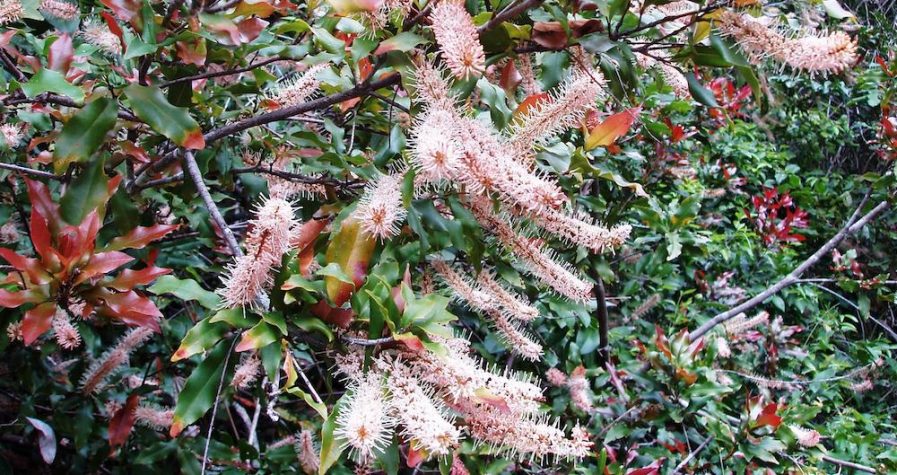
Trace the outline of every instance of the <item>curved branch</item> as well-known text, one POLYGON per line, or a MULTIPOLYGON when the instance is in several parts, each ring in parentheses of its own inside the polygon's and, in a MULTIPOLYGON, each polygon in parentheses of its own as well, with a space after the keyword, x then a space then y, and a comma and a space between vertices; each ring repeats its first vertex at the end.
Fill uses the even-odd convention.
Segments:
POLYGON ((236 240, 235 236, 221 214, 220 211, 212 198, 207 187, 204 182, 193 153, 188 151, 183 154, 183 164, 186 171, 194 182, 195 186, 209 213, 211 218, 221 231, 224 236, 226 244, 236 258, 243 256, 243 252, 236 240))
POLYGON ((891 205, 886 200, 881 202, 861 218, 859 216, 866 199, 864 198, 860 205, 854 212, 845 225, 828 241, 813 254, 783 278, 759 294, 739 305, 717 315, 689 334, 689 339, 693 341, 710 331, 713 327, 757 306, 786 287, 798 282, 800 276, 838 245, 847 236, 856 232, 881 213, 891 205))

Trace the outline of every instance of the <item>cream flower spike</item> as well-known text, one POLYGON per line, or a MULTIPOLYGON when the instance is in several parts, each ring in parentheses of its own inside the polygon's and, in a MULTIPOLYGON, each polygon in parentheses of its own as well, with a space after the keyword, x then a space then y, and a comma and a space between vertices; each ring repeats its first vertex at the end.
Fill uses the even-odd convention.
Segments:
POLYGON ((476 27, 462 0, 443 0, 436 5, 430 14, 432 28, 444 59, 448 67, 456 78, 465 80, 471 77, 480 77, 485 70, 485 55, 476 27))
POLYGON ((269 198, 258 207, 255 218, 250 221, 250 230, 245 242, 245 255, 238 258, 229 266, 227 276, 223 279, 224 287, 218 291, 225 307, 254 306, 271 283, 273 270, 279 267, 283 254, 289 250, 291 233, 297 225, 294 215, 293 207, 288 201, 278 198, 269 198))
POLYGON ((529 322, 539 316, 538 310, 529 303, 525 301, 518 295, 514 294, 497 281, 491 272, 484 270, 479 274, 477 281, 481 289, 492 297, 509 315, 518 320, 524 322, 529 322))
POLYGON ((351 391, 336 421, 337 428, 334 433, 355 456, 361 462, 371 460, 377 452, 384 448, 391 440, 395 421, 387 412, 389 405, 385 394, 382 380, 384 376, 376 371, 371 371, 350 388, 351 391))
POLYGON ((434 109, 426 113, 421 121, 416 123, 412 131, 411 164, 416 171, 415 180, 423 184, 435 184, 449 180, 456 176, 459 158, 459 152, 450 134, 455 119, 449 111, 434 109))
POLYGON ((24 13, 24 9, 20 0, 4 0, 2 5, 0 5, 0 25, 14 22, 19 20, 24 13))
POLYGON ((450 111, 454 114, 455 106, 455 99, 450 90, 449 82, 444 77, 443 70, 435 66, 421 56, 415 58, 414 85, 416 93, 416 100, 424 105, 430 110, 436 109, 444 111, 450 111))
POLYGON ((402 200, 401 189, 404 173, 398 172, 382 176, 370 185, 363 196, 354 214, 360 221, 364 231, 377 238, 383 240, 388 239, 399 234, 401 224, 407 213, 402 200))
POLYGON ((722 33, 733 38, 740 46, 752 63, 758 64, 768 57, 797 69, 811 72, 838 73, 848 68, 857 61, 857 43, 842 31, 827 35, 812 35, 793 38, 787 38, 783 34, 768 26, 758 19, 737 12, 727 11, 717 16, 716 23, 722 33))
POLYGON ((502 311, 500 303, 489 294, 479 289, 475 288, 473 284, 444 261, 436 259, 431 263, 436 271, 453 291, 457 299, 466 301, 472 309, 488 316, 492 322, 497 334, 509 351, 529 361, 537 361, 543 354, 543 348, 509 319, 507 313, 502 311))
POLYGON ((285 81, 277 87, 276 91, 269 95, 269 99, 277 103, 279 107, 283 108, 295 106, 304 102, 317 91, 320 85, 320 81, 317 77, 318 73, 329 67, 329 63, 323 63, 309 67, 300 77, 285 81))
POLYGON ((679 98, 689 98, 690 94, 686 77, 679 70, 667 63, 646 55, 639 53, 635 53, 636 63, 644 69, 655 69, 659 72, 665 83, 671 87, 675 96, 679 98))
POLYGON ((83 25, 78 35, 88 43, 97 47, 101 50, 109 54, 118 55, 122 54, 122 47, 119 39, 105 24, 92 20, 88 20, 83 25))
POLYGON ((604 95, 604 83, 586 73, 576 73, 567 79, 557 91, 552 93, 549 99, 534 107, 512 126, 510 137, 506 140, 515 158, 527 166, 531 166, 535 160, 534 146, 542 144, 547 140, 565 130, 577 126, 589 108, 593 107, 598 99, 604 95))
POLYGON ((562 238, 571 244, 583 246, 596 253, 600 253, 610 249, 619 248, 628 238, 631 231, 631 226, 625 224, 607 228, 594 223, 591 217, 583 213, 568 214, 564 212, 548 209, 531 215, 533 222, 546 231, 562 238))
POLYGON ((48 15, 57 19, 65 21, 72 21, 79 17, 80 13, 78 5, 79 4, 63 0, 43 0, 40 4, 38 9, 45 15, 48 15))
POLYGON ((494 234, 507 250, 513 254, 529 272, 537 277, 558 293, 578 302, 586 302, 592 298, 592 285, 585 281, 564 265, 556 261, 551 251, 544 251, 529 238, 519 235, 507 221, 505 217, 494 215, 490 199, 483 197, 475 197, 470 202, 470 209, 482 227, 494 234))

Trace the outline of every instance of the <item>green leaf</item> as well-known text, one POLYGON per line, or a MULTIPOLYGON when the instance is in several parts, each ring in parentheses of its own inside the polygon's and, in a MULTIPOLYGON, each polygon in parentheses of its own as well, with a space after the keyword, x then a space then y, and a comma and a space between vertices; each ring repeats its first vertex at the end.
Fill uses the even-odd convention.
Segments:
POLYGON ((331 34, 330 32, 322 28, 311 28, 315 38, 322 48, 332 54, 342 54, 344 51, 345 43, 331 34))
POLYGON ((176 107, 170 104, 158 87, 146 87, 136 84, 132 84, 125 89, 125 93, 136 115, 147 123, 155 130, 179 145, 189 149, 201 149, 205 147, 205 141, 201 130, 198 124, 189 114, 187 109, 176 107))
POLYGON ((698 102, 709 107, 719 107, 719 106, 712 92, 703 86, 693 73, 687 73, 686 77, 691 95, 698 102))
POLYGON ((45 68, 43 68, 32 76, 30 80, 22 85, 22 89, 28 98, 32 98, 43 93, 51 92, 67 96, 79 103, 83 102, 85 97, 84 92, 80 87, 73 85, 67 81, 61 73, 45 68))
POLYGON ((171 275, 166 275, 159 278, 147 291, 157 295, 166 294, 171 294, 183 300, 194 300, 207 309, 218 309, 221 305, 220 297, 213 292, 203 289, 196 281, 188 279, 179 279, 171 275))
POLYGON ((324 269, 333 269, 332 264, 336 264, 342 272, 339 276, 335 274, 325 275, 325 280, 327 295, 333 304, 339 306, 347 301, 356 287, 360 287, 364 282, 367 272, 367 267, 376 245, 376 240, 362 230, 360 221, 353 218, 348 218, 343 220, 338 231, 332 237, 325 254, 325 260, 328 264, 324 269))
POLYGON ((328 419, 328 413, 326 405, 322 403, 317 403, 311 395, 295 386, 294 386, 286 390, 287 392, 293 395, 298 396, 304 399, 309 406, 313 408, 325 421, 328 419))
POLYGON ((63 173, 71 162, 86 162, 93 153, 97 151, 104 141, 107 133, 113 128, 116 122, 118 105, 114 100, 103 97, 92 102, 75 114, 63 127, 60 135, 56 142, 53 159, 56 173, 63 173))
POLYGON ((259 323, 252 328, 244 332, 240 341, 236 347, 237 352, 246 351, 252 349, 258 349, 266 346, 278 340, 280 335, 277 329, 273 326, 268 324, 263 321, 259 323))
POLYGON ((213 349, 191 374, 179 395, 174 411, 173 421, 170 430, 171 437, 176 436, 186 427, 196 421, 206 413, 216 401, 217 388, 225 372, 234 365, 230 360, 226 366, 227 357, 231 350, 231 346, 228 341, 222 341, 213 349))
POLYGON ((345 394, 335 405, 322 426, 321 443, 321 449, 319 457, 320 462, 318 474, 322 475, 326 474, 330 468, 339 458, 343 446, 337 442, 334 437, 334 433, 336 426, 336 421, 340 412, 342 403, 347 397, 345 394))
POLYGON ((251 314, 247 314, 243 308, 233 308, 231 309, 225 309, 221 310, 211 317, 210 322, 212 323, 223 322, 235 328, 250 328, 258 323, 261 320, 255 315, 251 314))
POLYGON ((89 163, 87 167, 70 185, 60 201, 60 214, 64 220, 70 224, 79 225, 90 212, 105 204, 109 200, 108 178, 104 172, 104 158, 97 158, 89 163))
POLYGON ((199 321, 188 331, 182 340, 180 346, 171 357, 171 361, 175 362, 205 351, 219 341, 226 333, 229 329, 228 325, 218 322, 213 321, 214 317, 209 317, 199 321))
POLYGON ((418 35, 411 32, 403 32, 381 42, 374 54, 379 55, 391 51, 396 51, 405 52, 409 51, 418 45, 426 42, 426 39, 418 35))
POLYGON ((299 328, 306 332, 317 331, 323 334, 327 338, 328 342, 332 342, 334 338, 333 333, 328 325, 320 319, 312 316, 300 316, 292 322, 299 328))

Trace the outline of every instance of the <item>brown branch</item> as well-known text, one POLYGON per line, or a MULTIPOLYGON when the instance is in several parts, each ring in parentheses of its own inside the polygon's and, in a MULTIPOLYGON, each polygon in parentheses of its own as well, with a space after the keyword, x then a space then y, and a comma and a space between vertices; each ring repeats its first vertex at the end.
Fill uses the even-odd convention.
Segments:
POLYGON ((823 454, 821 457, 822 460, 830 463, 860 471, 862 472, 875 474, 879 472, 875 468, 863 465, 856 463, 843 460, 827 455, 823 454))
POLYGON ((613 35, 611 39, 629 36, 634 34, 654 27, 666 23, 682 18, 695 15, 696 19, 726 5, 730 4, 733 0, 724 0, 706 6, 696 10, 667 16, 626 31, 613 35))
POLYGON ((0 169, 7 169, 15 172, 40 178, 62 181, 65 177, 58 175, 52 173, 16 165, 4 163, 0 163, 0 169))
POLYGON ((606 292, 602 278, 598 275, 596 270, 594 277, 596 281, 593 292, 596 299, 596 314, 598 322, 599 339, 598 362, 601 367, 609 360, 610 356, 609 336, 608 335, 609 328, 606 292))
MULTIPOLYGON (((10 97, 3 101, 4 105, 15 105, 33 103, 51 104, 65 106, 65 107, 82 108, 82 105, 67 97, 53 93, 46 93, 30 98, 20 97, 16 98, 10 97)), ((136 122, 143 122, 130 111, 124 110, 120 110, 117 115, 121 119, 136 122)))
POLYGON ((289 60, 289 58, 274 57, 248 65, 248 66, 221 71, 203 73, 175 79, 159 84, 159 88, 166 88, 179 83, 187 82, 191 82, 195 80, 205 79, 244 73, 275 62, 283 60, 289 60))
POLYGON ((205 184, 195 159, 193 153, 188 151, 183 154, 183 162, 184 168, 194 182, 195 186, 209 213, 211 218, 221 231, 224 236, 226 244, 234 256, 239 257, 243 256, 243 252, 236 240, 233 233, 221 214, 210 194, 208 188, 205 184))
POLYGON ((676 475, 686 467, 691 460, 695 457, 714 439, 714 435, 710 435, 696 448, 690 452, 688 456, 684 459, 676 466, 671 475, 676 475))
POLYGON ((478 28, 478 32, 482 35, 505 21, 513 18, 532 8, 540 6, 545 0, 523 0, 518 3, 510 5, 494 15, 490 20, 478 28))
POLYGON ((866 201, 865 197, 847 222, 836 234, 813 254, 783 278, 752 298, 730 309, 715 316, 689 334, 689 339, 693 341, 707 333, 715 326, 759 305, 783 289, 798 282, 801 275, 837 246, 847 236, 856 232, 881 213, 891 205, 886 200, 879 203, 861 218, 859 216, 866 201))

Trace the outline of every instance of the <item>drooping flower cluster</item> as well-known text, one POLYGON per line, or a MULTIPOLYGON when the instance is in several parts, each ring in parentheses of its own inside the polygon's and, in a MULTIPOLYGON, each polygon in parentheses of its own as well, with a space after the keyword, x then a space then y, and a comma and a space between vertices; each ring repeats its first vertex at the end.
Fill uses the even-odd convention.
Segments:
POLYGON ((318 451, 315 446, 313 433, 309 430, 302 430, 298 435, 295 444, 295 450, 299 459, 300 467, 305 474, 309 475, 313 475, 318 473, 320 462, 318 451))
POLYGON ((539 359, 543 352, 542 347, 517 324, 515 320, 529 321, 538 313, 535 309, 523 302, 517 297, 511 294, 484 272, 480 274, 480 280, 486 284, 477 286, 471 282, 442 260, 434 260, 432 264, 436 271, 450 288, 458 299, 466 302, 473 310, 483 313, 489 317, 499 337, 510 351, 528 360, 534 361, 539 359))
POLYGON ((444 59, 448 67, 456 78, 465 80, 471 77, 480 77, 485 71, 485 54, 472 18, 461 0, 445 0, 436 4, 430 15, 432 28, 444 59))
POLYGON ((589 389, 589 383, 585 376, 585 367, 580 365, 568 376, 556 368, 550 368, 546 374, 546 379, 553 385, 557 387, 565 387, 569 390, 571 401, 578 408, 584 412, 590 413, 594 410, 589 389))
POLYGON ((261 369, 261 361, 255 353, 253 353, 248 356, 245 356, 235 370, 231 383, 234 388, 241 389, 247 389, 254 383, 261 369))
POLYGON ((116 346, 107 352, 99 359, 94 362, 83 376, 80 382, 81 393, 88 394, 97 392, 112 372, 124 365, 128 364, 130 353, 147 341, 153 335, 153 329, 145 327, 137 327, 128 331, 119 341, 116 346))
POLYGON ((134 413, 136 422, 141 425, 157 431, 167 431, 172 424, 174 411, 170 409, 163 409, 154 405, 145 405, 141 404, 136 408, 134 413))
POLYGON ((24 10, 20 0, 4 0, 0 8, 0 25, 14 22, 20 19, 24 13, 24 10))
POLYGON ((76 3, 69 2, 65 0, 42 0, 38 9, 45 15, 47 15, 63 21, 71 21, 77 19, 80 13, 78 6, 76 3))
POLYGON ((382 176, 369 186, 361 200, 355 212, 355 216, 360 220, 363 229, 372 236, 381 239, 387 239, 398 234, 400 230, 400 225, 407 212, 402 204, 401 188, 403 177, 401 172, 382 176))
POLYGON ((320 81, 316 76, 330 65, 327 62, 309 67, 301 76, 294 79, 287 80, 280 84, 276 90, 269 95, 269 99, 275 103, 281 108, 296 106, 304 102, 312 95, 316 92, 320 85, 320 81))
POLYGON ((245 242, 245 255, 236 258, 234 263, 228 268, 228 274, 223 280, 225 285, 219 292, 226 307, 253 306, 271 282, 271 272, 280 265, 282 256, 290 247, 291 232, 297 226, 292 205, 283 199, 269 198, 258 207, 255 218, 250 222, 250 230, 245 242))
POLYGON ((732 11, 725 11, 717 17, 716 22, 721 32, 737 41, 752 63, 758 64, 767 58, 786 64, 796 69, 812 72, 838 73, 849 67, 857 61, 857 43, 844 32, 836 32, 829 35, 814 34, 790 38, 765 23, 748 15, 732 11))
POLYGON ((79 36, 89 43, 97 47, 104 52, 114 55, 120 55, 122 52, 122 46, 118 37, 104 24, 91 20, 87 20, 82 26, 79 36))
MULTIPOLYGON (((463 428, 476 442, 490 446, 495 452, 527 458, 578 458, 587 455, 591 444, 585 431, 576 427, 569 439, 562 430, 538 413, 543 398, 541 389, 520 375, 487 370, 470 352, 469 342, 461 338, 433 337, 445 350, 444 355, 425 350, 418 351, 398 349, 381 352, 374 358, 371 367, 366 374, 362 372, 362 353, 350 353, 337 358, 338 367, 352 382, 353 387, 370 378, 385 380, 386 393, 380 398, 387 403, 404 439, 425 456, 447 456, 458 446, 463 428)), ((349 417, 338 421, 340 434, 354 423, 349 417)))

